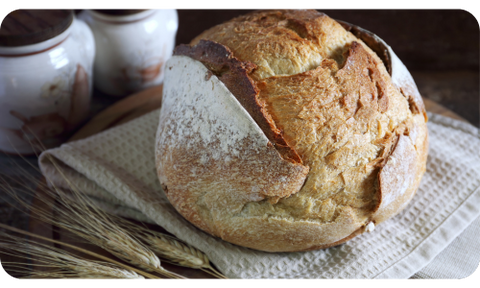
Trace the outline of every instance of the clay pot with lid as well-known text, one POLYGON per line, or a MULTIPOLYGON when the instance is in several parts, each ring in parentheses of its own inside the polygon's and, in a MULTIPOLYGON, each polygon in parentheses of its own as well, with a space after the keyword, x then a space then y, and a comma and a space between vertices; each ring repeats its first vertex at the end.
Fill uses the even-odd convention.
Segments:
POLYGON ((175 43, 175 37, 178 27, 178 18, 176 10, 166 9, 158 10, 86 10, 79 14, 79 18, 84 20, 90 27, 95 37, 96 53, 94 68, 94 79, 96 89, 108 95, 122 97, 149 87, 161 84, 163 80, 165 62, 171 57, 175 43))
POLYGON ((88 115, 92 88, 92 76, 95 47, 93 35, 88 26, 77 19, 71 10, 16 10, 7 15, 0 28, 0 151, 16 154, 32 154, 42 150, 60 145, 84 120, 88 115))

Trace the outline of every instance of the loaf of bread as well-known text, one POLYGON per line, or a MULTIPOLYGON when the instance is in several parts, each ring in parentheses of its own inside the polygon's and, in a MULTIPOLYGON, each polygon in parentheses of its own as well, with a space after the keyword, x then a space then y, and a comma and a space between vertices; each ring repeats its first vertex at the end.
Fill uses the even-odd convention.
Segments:
POLYGON ((400 212, 413 197, 425 170, 428 145, 427 118, 422 99, 410 74, 388 45, 372 33, 347 23, 340 23, 319 12, 310 10, 260 11, 241 16, 207 30, 187 45, 179 45, 166 65, 162 106, 155 148, 158 176, 167 198, 181 215, 200 229, 231 243, 264 251, 305 251, 338 245, 366 231, 371 232, 375 226, 400 212))

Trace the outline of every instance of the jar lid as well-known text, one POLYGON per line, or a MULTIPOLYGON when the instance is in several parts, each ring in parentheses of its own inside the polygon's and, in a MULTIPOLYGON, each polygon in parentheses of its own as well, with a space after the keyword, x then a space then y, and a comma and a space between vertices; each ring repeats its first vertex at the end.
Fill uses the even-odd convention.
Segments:
POLYGON ((0 46, 5 46, 9 47, 22 46, 34 44, 50 39, 64 32, 72 23, 74 15, 72 10, 15 10, 6 16, 0 27, 0 46))
POLYGON ((117 9, 113 10, 105 9, 101 9, 97 10, 92 10, 98 13, 104 14, 112 16, 123 16, 136 14, 147 10, 144 9, 140 10, 136 10, 130 9, 131 10, 125 9, 117 9))

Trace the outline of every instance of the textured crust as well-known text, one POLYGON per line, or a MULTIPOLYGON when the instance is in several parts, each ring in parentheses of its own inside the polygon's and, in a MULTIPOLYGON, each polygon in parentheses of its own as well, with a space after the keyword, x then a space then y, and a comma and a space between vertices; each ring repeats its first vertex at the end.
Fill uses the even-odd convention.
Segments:
MULTIPOLYGON (((419 93, 409 73, 387 44, 371 33, 349 24, 339 23, 316 11, 261 11, 242 16, 207 30, 192 41, 191 45, 182 45, 176 49, 174 59, 182 58, 187 72, 202 63, 206 72, 196 78, 189 75, 175 83, 174 75, 166 76, 164 96, 169 104, 163 106, 157 142, 157 164, 160 180, 168 191, 167 196, 177 210, 188 220, 200 228, 231 243, 265 251, 302 251, 326 248, 340 244, 364 232, 367 223, 379 224, 401 211, 415 194, 425 169, 428 145, 425 110, 419 93), (241 127, 247 122, 240 110, 249 115, 268 142, 239 141, 215 159, 202 156, 218 154, 218 147, 199 142, 190 121, 207 118, 241 127), (179 95, 189 94, 182 86, 200 86, 201 82, 215 81, 215 92, 237 100, 241 108, 231 108, 229 120, 219 120, 202 107, 209 107, 213 92, 204 91, 190 106, 179 95), (245 162, 239 158, 232 162, 231 157, 240 153, 247 153, 249 161, 245 162), (282 191, 277 182, 279 178, 288 180, 288 189, 282 191), (217 89, 221 82, 225 90, 217 89), (271 176, 279 170, 282 175, 271 176)), ((234 133, 211 129, 211 123, 195 123, 209 130, 204 138, 215 139, 216 143, 231 143, 234 133)), ((169 67, 179 73, 172 61, 169 67)))
POLYGON ((422 113, 427 122, 427 117, 425 107, 421 96, 412 77, 406 68, 397 57, 393 51, 384 41, 374 34, 357 26, 351 24, 343 21, 338 21, 345 29, 364 41, 370 49, 371 49, 376 53, 385 65, 388 72, 392 77, 395 82, 395 84, 402 94, 407 98, 410 105, 410 108, 414 114, 422 113))
POLYGON ((174 55, 184 55, 201 62, 215 75, 220 79, 248 112, 264 132, 268 139, 273 143, 284 159, 297 163, 302 163, 301 159, 294 149, 291 148, 285 141, 281 133, 269 115, 264 112, 264 104, 259 102, 258 95, 259 92, 254 81, 248 76, 257 66, 251 62, 238 60, 227 47, 212 41, 204 40, 200 40, 196 46, 180 45, 174 49, 174 55))
POLYGON ((386 164, 378 174, 379 190, 379 194, 380 200, 376 209, 371 218, 374 223, 380 223, 399 213, 409 202, 413 197, 420 183, 422 176, 426 169, 426 165, 428 146, 428 134, 426 126, 422 125, 424 122, 423 114, 417 114, 414 118, 414 123, 408 132, 408 135, 403 134, 399 135, 397 142, 392 154, 388 158, 386 164))
POLYGON ((165 79, 164 94, 156 145, 156 162, 160 181, 168 198, 182 215, 200 228, 212 234, 228 239, 230 228, 225 224, 239 214, 246 203, 272 198, 283 198, 298 192, 302 186, 308 173, 308 167, 284 160, 272 145, 250 116, 215 76, 205 79, 208 71, 201 63, 184 56, 174 56, 167 64, 168 72, 165 79), (187 86, 184 80, 189 78, 187 86))
POLYGON ((390 54, 388 49, 385 45, 383 41, 377 36, 369 31, 363 29, 359 27, 346 22, 337 20, 337 22, 341 24, 345 29, 353 34, 358 38, 365 42, 365 44, 375 52, 385 65, 388 72, 391 76, 392 68, 390 64, 391 60, 390 54))

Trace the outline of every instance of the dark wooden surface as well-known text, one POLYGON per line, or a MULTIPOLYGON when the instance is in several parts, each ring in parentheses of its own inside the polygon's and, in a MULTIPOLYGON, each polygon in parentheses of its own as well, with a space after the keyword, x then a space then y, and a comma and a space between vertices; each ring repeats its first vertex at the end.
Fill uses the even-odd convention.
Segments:
MULTIPOLYGON (((323 10, 331 17, 358 25, 379 35, 390 45, 410 70, 422 95, 426 100, 427 110, 458 119, 463 119, 477 127, 480 127, 479 56, 479 26, 474 17, 467 12, 460 10, 384 10, 323 10)), ((179 10, 179 27, 176 44, 187 43, 195 36, 207 28, 225 21, 240 14, 247 12, 247 10, 179 10)), ((24 158, 0 154, 0 175, 4 175, 31 185, 35 184, 31 179, 25 176, 25 171, 37 179, 41 176, 36 167, 36 157, 32 156, 24 158)), ((9 208, 7 199, 0 197, 0 222, 24 229, 35 229, 42 232, 42 227, 38 226, 23 213, 9 208)), ((112 98, 95 91, 88 119, 112 117, 112 105, 123 99, 112 98)), ((135 113, 125 112, 118 123, 136 117, 135 113)), ((142 100, 144 104, 154 101, 144 94, 142 100)), ((76 132, 88 134, 84 128, 76 132)), ((85 126, 95 130, 95 125, 85 126)), ((147 104, 143 109, 149 109, 147 104)))

